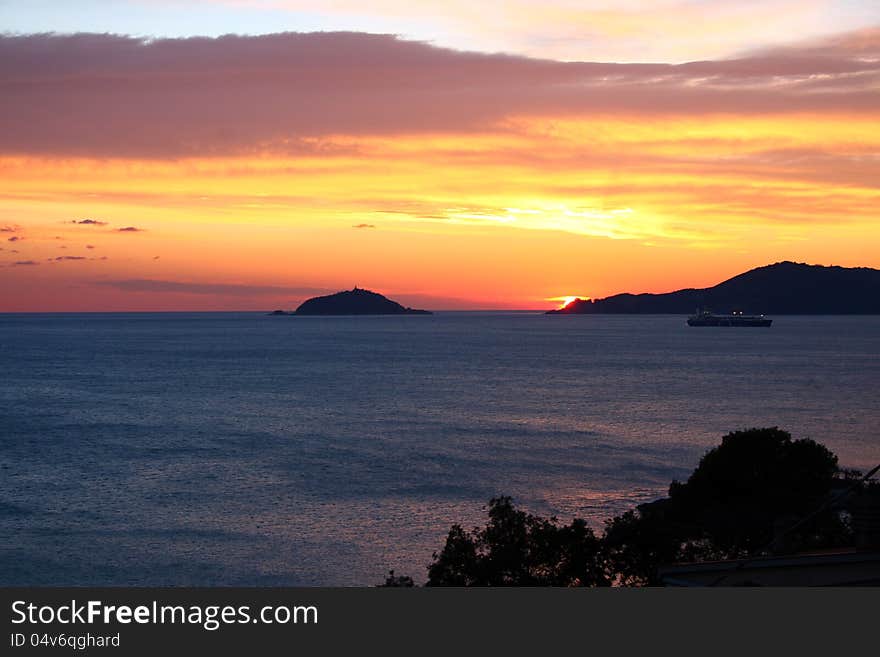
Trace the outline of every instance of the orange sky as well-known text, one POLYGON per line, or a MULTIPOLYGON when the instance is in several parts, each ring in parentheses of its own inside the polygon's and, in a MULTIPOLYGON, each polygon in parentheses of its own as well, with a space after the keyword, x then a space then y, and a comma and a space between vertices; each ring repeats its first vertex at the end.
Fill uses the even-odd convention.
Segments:
POLYGON ((684 66, 585 64, 463 53, 382 37, 331 35, 201 40, 158 40, 147 46, 117 37, 0 37, 0 91, 9 101, 0 112, 0 311, 140 310, 215 310, 292 308, 307 297, 360 285, 410 305, 431 308, 547 308, 561 295, 593 296, 711 285, 749 268, 781 260, 880 267, 880 190, 880 33, 876 30, 739 58, 684 66))

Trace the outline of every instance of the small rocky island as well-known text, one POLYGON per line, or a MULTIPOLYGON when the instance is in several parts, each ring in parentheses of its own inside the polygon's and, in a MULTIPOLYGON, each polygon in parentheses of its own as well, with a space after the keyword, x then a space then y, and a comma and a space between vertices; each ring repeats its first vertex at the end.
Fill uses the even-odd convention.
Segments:
POLYGON ((398 315, 402 314, 431 315, 430 311, 409 308, 372 291, 356 287, 349 291, 343 291, 330 295, 316 297, 306 300, 292 313, 279 310, 273 311, 270 315, 398 315))

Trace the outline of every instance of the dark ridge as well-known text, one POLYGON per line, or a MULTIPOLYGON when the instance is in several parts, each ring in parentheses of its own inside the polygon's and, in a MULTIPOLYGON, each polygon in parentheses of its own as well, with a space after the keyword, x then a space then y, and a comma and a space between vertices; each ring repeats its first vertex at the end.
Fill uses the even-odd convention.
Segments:
POLYGON ((409 314, 428 315, 433 313, 428 311, 408 308, 377 293, 356 287, 352 290, 340 292, 330 295, 311 298, 300 305, 293 314, 298 315, 386 315, 409 314))
POLYGON ((632 313, 637 314, 687 314, 701 308, 723 313, 738 311, 751 314, 880 314, 880 270, 862 267, 856 268, 814 265, 786 261, 754 269, 738 275, 710 288, 698 289, 689 288, 662 294, 620 294, 597 300, 576 300, 561 309, 548 311, 548 314, 632 313))

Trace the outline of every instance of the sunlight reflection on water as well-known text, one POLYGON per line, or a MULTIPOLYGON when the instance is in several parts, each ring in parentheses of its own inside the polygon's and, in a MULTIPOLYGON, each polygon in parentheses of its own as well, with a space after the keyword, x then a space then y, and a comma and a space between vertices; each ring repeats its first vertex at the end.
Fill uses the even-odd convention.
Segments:
POLYGON ((771 329, 687 329, 681 317, 440 313, 430 317, 301 318, 209 312, 204 314, 0 315, 0 469, 0 584, 311 584, 344 585, 377 583, 389 567, 424 580, 425 567, 453 521, 469 526, 483 522, 483 507, 492 495, 509 494, 528 511, 569 519, 577 514, 599 527, 605 518, 664 493, 671 479, 686 477, 704 451, 729 430, 773 424, 830 446, 844 465, 866 469, 880 461, 876 428, 880 405, 880 317, 779 317, 771 329))

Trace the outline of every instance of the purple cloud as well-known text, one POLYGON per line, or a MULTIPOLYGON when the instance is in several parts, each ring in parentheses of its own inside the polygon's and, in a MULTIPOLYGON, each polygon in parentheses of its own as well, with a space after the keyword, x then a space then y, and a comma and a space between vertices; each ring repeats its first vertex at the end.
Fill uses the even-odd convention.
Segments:
POLYGON ((633 115, 732 113, 875 112, 880 102, 880 29, 871 29, 814 44, 751 53, 735 59, 677 64, 570 63, 506 55, 455 51, 385 35, 340 32, 175 39, 148 39, 102 34, 0 36, 0 142, 5 153, 162 158, 223 155, 263 150, 296 151, 312 147, 309 140, 338 134, 357 135, 498 129, 510 117, 626 114, 633 115), (34 112, 35 107, 58 107, 65 111, 34 112))
POLYGON ((91 219, 83 219, 81 220, 72 220, 70 223, 81 225, 95 225, 102 226, 107 225, 107 222, 91 219))
POLYGON ((142 232, 145 230, 140 228, 132 226, 127 226, 129 227, 124 227, 116 229, 117 232, 142 232))
POLYGON ((22 261, 17 261, 12 263, 13 266, 34 266, 39 264, 39 263, 32 260, 26 260, 22 261))

